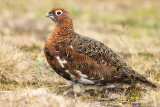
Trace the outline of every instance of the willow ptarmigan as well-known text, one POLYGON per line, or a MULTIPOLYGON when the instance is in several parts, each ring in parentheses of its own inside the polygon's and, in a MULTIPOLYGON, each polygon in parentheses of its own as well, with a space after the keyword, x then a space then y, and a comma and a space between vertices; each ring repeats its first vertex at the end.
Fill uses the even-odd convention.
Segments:
POLYGON ((74 31, 73 26, 72 19, 70 15, 66 10, 59 8, 55 8, 50 11, 50 12, 46 14, 46 16, 51 18, 55 23, 55 27, 50 34, 47 39, 45 44, 44 51, 46 57, 48 62, 52 68, 55 72, 71 82, 71 83, 75 84, 88 85, 93 85, 97 86, 98 85, 105 86, 108 84, 116 83, 125 84, 135 85, 137 83, 143 83, 152 87, 156 87, 156 85, 149 81, 143 76, 137 73, 129 66, 114 52, 108 47, 106 46, 102 43, 93 39, 83 36, 79 34, 74 31))

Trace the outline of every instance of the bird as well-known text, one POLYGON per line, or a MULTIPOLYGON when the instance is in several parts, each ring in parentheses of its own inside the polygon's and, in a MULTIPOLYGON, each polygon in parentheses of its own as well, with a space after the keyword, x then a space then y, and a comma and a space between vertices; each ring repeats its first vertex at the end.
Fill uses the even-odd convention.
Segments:
POLYGON ((106 86, 109 84, 127 84, 133 86, 134 86, 138 83, 146 85, 155 88, 157 87, 157 85, 150 81, 145 77, 134 70, 117 54, 110 48, 102 43, 93 39, 79 34, 74 31, 74 29, 71 15, 68 11, 62 8, 54 8, 46 14, 46 18, 47 17, 51 18, 55 25, 54 29, 51 32, 46 40, 44 47, 44 53, 49 64, 52 69, 59 75, 71 82, 71 84, 75 86, 78 84, 78 86, 87 86, 91 85, 96 86, 106 86))

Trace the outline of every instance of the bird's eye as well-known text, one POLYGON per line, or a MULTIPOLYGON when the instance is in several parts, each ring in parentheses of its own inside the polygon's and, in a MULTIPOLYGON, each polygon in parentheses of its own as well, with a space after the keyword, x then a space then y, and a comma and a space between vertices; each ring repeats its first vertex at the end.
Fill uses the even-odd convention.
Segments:
POLYGON ((56 15, 58 16, 62 15, 63 12, 59 11, 56 11, 56 15))

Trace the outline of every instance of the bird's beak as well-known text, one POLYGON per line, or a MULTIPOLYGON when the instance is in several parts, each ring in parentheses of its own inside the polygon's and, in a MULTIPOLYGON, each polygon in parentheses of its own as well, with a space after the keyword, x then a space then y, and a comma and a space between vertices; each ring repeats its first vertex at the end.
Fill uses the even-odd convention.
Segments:
POLYGON ((46 17, 50 17, 53 21, 56 21, 55 17, 51 14, 47 13, 46 12, 46 17))
POLYGON ((50 17, 51 15, 48 13, 46 13, 46 17, 50 17))

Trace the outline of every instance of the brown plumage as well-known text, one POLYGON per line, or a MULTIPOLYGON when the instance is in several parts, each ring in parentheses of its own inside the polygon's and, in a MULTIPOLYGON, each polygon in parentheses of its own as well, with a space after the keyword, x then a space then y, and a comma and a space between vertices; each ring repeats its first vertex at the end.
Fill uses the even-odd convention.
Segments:
POLYGON ((133 85, 137 83, 143 83, 148 85, 152 87, 156 87, 156 85, 149 81, 143 76, 137 73, 129 66, 114 52, 108 47, 106 46, 102 43, 90 38, 80 35, 74 31, 72 21, 72 19, 70 15, 66 10, 59 8, 53 8, 46 16, 51 18, 55 23, 56 25, 55 27, 50 34, 46 41, 44 51, 46 57, 48 62, 52 68, 53 70, 66 79, 70 81, 75 84, 92 85, 107 85, 107 83, 116 83, 129 84, 133 85))

